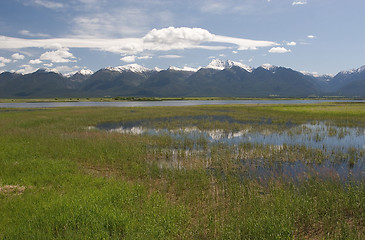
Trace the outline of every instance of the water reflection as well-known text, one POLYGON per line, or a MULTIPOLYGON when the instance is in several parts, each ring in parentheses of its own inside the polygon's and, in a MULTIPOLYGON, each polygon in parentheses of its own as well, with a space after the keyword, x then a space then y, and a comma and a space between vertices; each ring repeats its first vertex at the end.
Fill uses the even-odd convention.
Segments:
POLYGON ((244 142, 255 143, 266 145, 297 145, 326 150, 348 151, 350 149, 365 150, 365 128, 343 127, 332 126, 322 122, 313 124, 307 123, 278 132, 267 129, 263 129, 259 131, 251 127, 237 131, 228 131, 221 129, 205 130, 201 130, 196 127, 190 127, 174 129, 170 130, 166 129, 149 128, 140 126, 131 126, 127 127, 123 126, 108 129, 105 125, 100 128, 112 132, 117 132, 125 134, 130 134, 139 135, 143 134, 152 135, 168 135, 177 139, 181 139, 188 138, 194 140, 203 138, 211 143, 219 142, 232 145, 244 142))
POLYGON ((171 146, 164 149, 153 149, 152 158, 154 162, 158 162, 160 168, 188 169, 198 167, 202 167, 214 174, 224 174, 221 167, 215 166, 220 158, 229 158, 235 167, 235 171, 242 179, 255 177, 262 179, 282 177, 293 179, 298 179, 313 176, 338 179, 342 181, 359 180, 363 181, 365 177, 365 166, 364 162, 365 150, 365 129, 352 127, 338 127, 325 122, 317 122, 293 126, 277 132, 268 128, 256 129, 249 125, 241 125, 245 127, 236 131, 228 131, 221 129, 202 130, 196 127, 191 127, 172 129, 166 129, 150 128, 139 125, 128 124, 124 126, 110 124, 108 129, 105 124, 99 126, 100 129, 123 134, 162 136, 171 137, 174 141, 171 146))

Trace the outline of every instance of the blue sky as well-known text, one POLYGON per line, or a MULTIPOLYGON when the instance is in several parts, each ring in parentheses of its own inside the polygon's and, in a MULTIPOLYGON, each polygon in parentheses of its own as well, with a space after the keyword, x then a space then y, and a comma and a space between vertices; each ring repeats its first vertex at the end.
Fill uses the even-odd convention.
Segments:
POLYGON ((72 0, 65 1, 48 0, 0 0, 0 71, 14 71, 20 73, 28 73, 40 68, 46 68, 63 73, 73 72, 82 69, 89 69, 95 71, 101 68, 136 63, 149 68, 158 67, 164 70, 170 66, 195 68, 208 65, 212 58, 229 59, 254 67, 269 63, 273 65, 289 67, 299 71, 316 72, 320 74, 335 74, 340 71, 359 67, 365 64, 365 33, 364 29, 365 17, 365 1, 361 0, 193 0, 72 0))

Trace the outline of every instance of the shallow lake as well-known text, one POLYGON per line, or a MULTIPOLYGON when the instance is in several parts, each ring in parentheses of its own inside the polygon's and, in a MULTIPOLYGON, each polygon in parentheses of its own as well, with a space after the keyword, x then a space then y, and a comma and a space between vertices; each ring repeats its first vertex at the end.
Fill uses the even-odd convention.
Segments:
MULTIPOLYGON (((291 125, 281 131, 275 131, 263 128, 259 130, 249 127, 235 131, 228 131, 220 129, 201 130, 196 127, 190 127, 174 129, 162 129, 146 127, 141 121, 126 123, 104 123, 96 126, 97 129, 124 134, 159 136, 167 136, 183 143, 171 147, 171 149, 165 151, 169 156, 169 161, 161 160, 160 167, 184 168, 182 155, 186 158, 198 155, 209 162, 214 148, 218 145, 231 151, 230 158, 236 158, 246 170, 242 172, 242 177, 249 177, 256 176, 260 178, 283 176, 295 179, 310 173, 323 177, 335 176, 342 181, 355 180, 365 180, 365 165, 364 161, 365 149, 365 128, 353 127, 338 127, 325 122, 308 123, 299 125, 291 125), (291 154, 292 160, 279 161, 275 160, 269 164, 265 157, 257 157, 258 153, 245 157, 254 149, 260 149, 271 152, 266 157, 287 151, 296 152, 291 154), (322 160, 315 160, 319 154, 322 160), (306 159, 298 159, 306 154, 306 159), (315 154, 311 153, 314 148, 315 154)), ((207 165, 207 170, 215 172, 217 170, 207 165)))
POLYGON ((0 108, 43 108, 66 107, 142 107, 165 106, 183 106, 206 105, 216 105, 239 104, 311 104, 327 102, 365 102, 365 100, 178 100, 176 101, 142 101, 120 102, 46 102, 12 103, 0 103, 0 108))

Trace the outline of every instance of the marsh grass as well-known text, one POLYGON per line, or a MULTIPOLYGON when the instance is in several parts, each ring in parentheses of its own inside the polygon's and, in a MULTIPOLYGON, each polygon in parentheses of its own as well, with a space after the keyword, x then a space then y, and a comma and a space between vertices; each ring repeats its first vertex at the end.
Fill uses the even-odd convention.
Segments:
MULTIPOLYGON (((363 180, 342 182, 336 177, 324 179, 310 174, 296 181, 280 176, 271 176, 264 179, 257 177, 243 177, 242 173, 250 173, 250 168, 245 167, 241 161, 267 165, 293 161, 300 158, 308 162, 320 162, 333 155, 330 151, 325 154, 297 146, 286 146, 278 149, 252 144, 244 144, 234 149, 218 143, 210 147, 203 139, 193 142, 186 138, 177 140, 169 136, 156 136, 123 134, 87 128, 106 122, 130 122, 142 119, 176 119, 168 122, 170 129, 185 126, 194 126, 204 129, 241 129, 243 125, 227 121, 181 120, 183 116, 228 116, 239 121, 245 122, 244 127, 282 129, 289 124, 302 124, 312 121, 330 121, 338 126, 362 126, 365 122, 365 109, 362 104, 325 104, 321 105, 275 106, 215 106, 128 108, 62 108, 42 110, 0 112, 0 188, 7 186, 24 186, 21 194, 0 194, 0 239, 251 239, 365 239, 365 185, 363 180), (200 146, 194 150, 194 144, 200 146)), ((355 150, 348 152, 355 161, 363 161, 363 156, 355 150)))

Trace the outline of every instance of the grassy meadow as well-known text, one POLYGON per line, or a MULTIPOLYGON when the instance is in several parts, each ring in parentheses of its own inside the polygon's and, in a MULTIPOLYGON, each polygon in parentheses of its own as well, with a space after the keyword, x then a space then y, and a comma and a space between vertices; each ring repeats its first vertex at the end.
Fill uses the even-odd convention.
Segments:
POLYGON ((252 176, 246 162, 263 164, 269 169, 275 165, 299 161, 305 164, 320 164, 330 158, 334 161, 344 161, 352 166, 364 162, 364 152, 357 150, 341 153, 298 146, 285 146, 279 149, 265 145, 242 143, 234 148, 223 143, 209 144, 204 139, 174 138, 168 135, 126 134, 101 130, 93 127, 103 123, 118 123, 140 122, 150 127, 174 129, 189 127, 204 129, 242 130, 279 132, 293 125, 321 121, 341 127, 365 127, 365 103, 324 103, 311 105, 236 105, 173 107, 99 108, 95 107, 40 109, 0 109, 0 239, 365 239, 365 178, 343 181, 330 171, 324 178, 308 173, 294 180, 283 176, 252 176))

